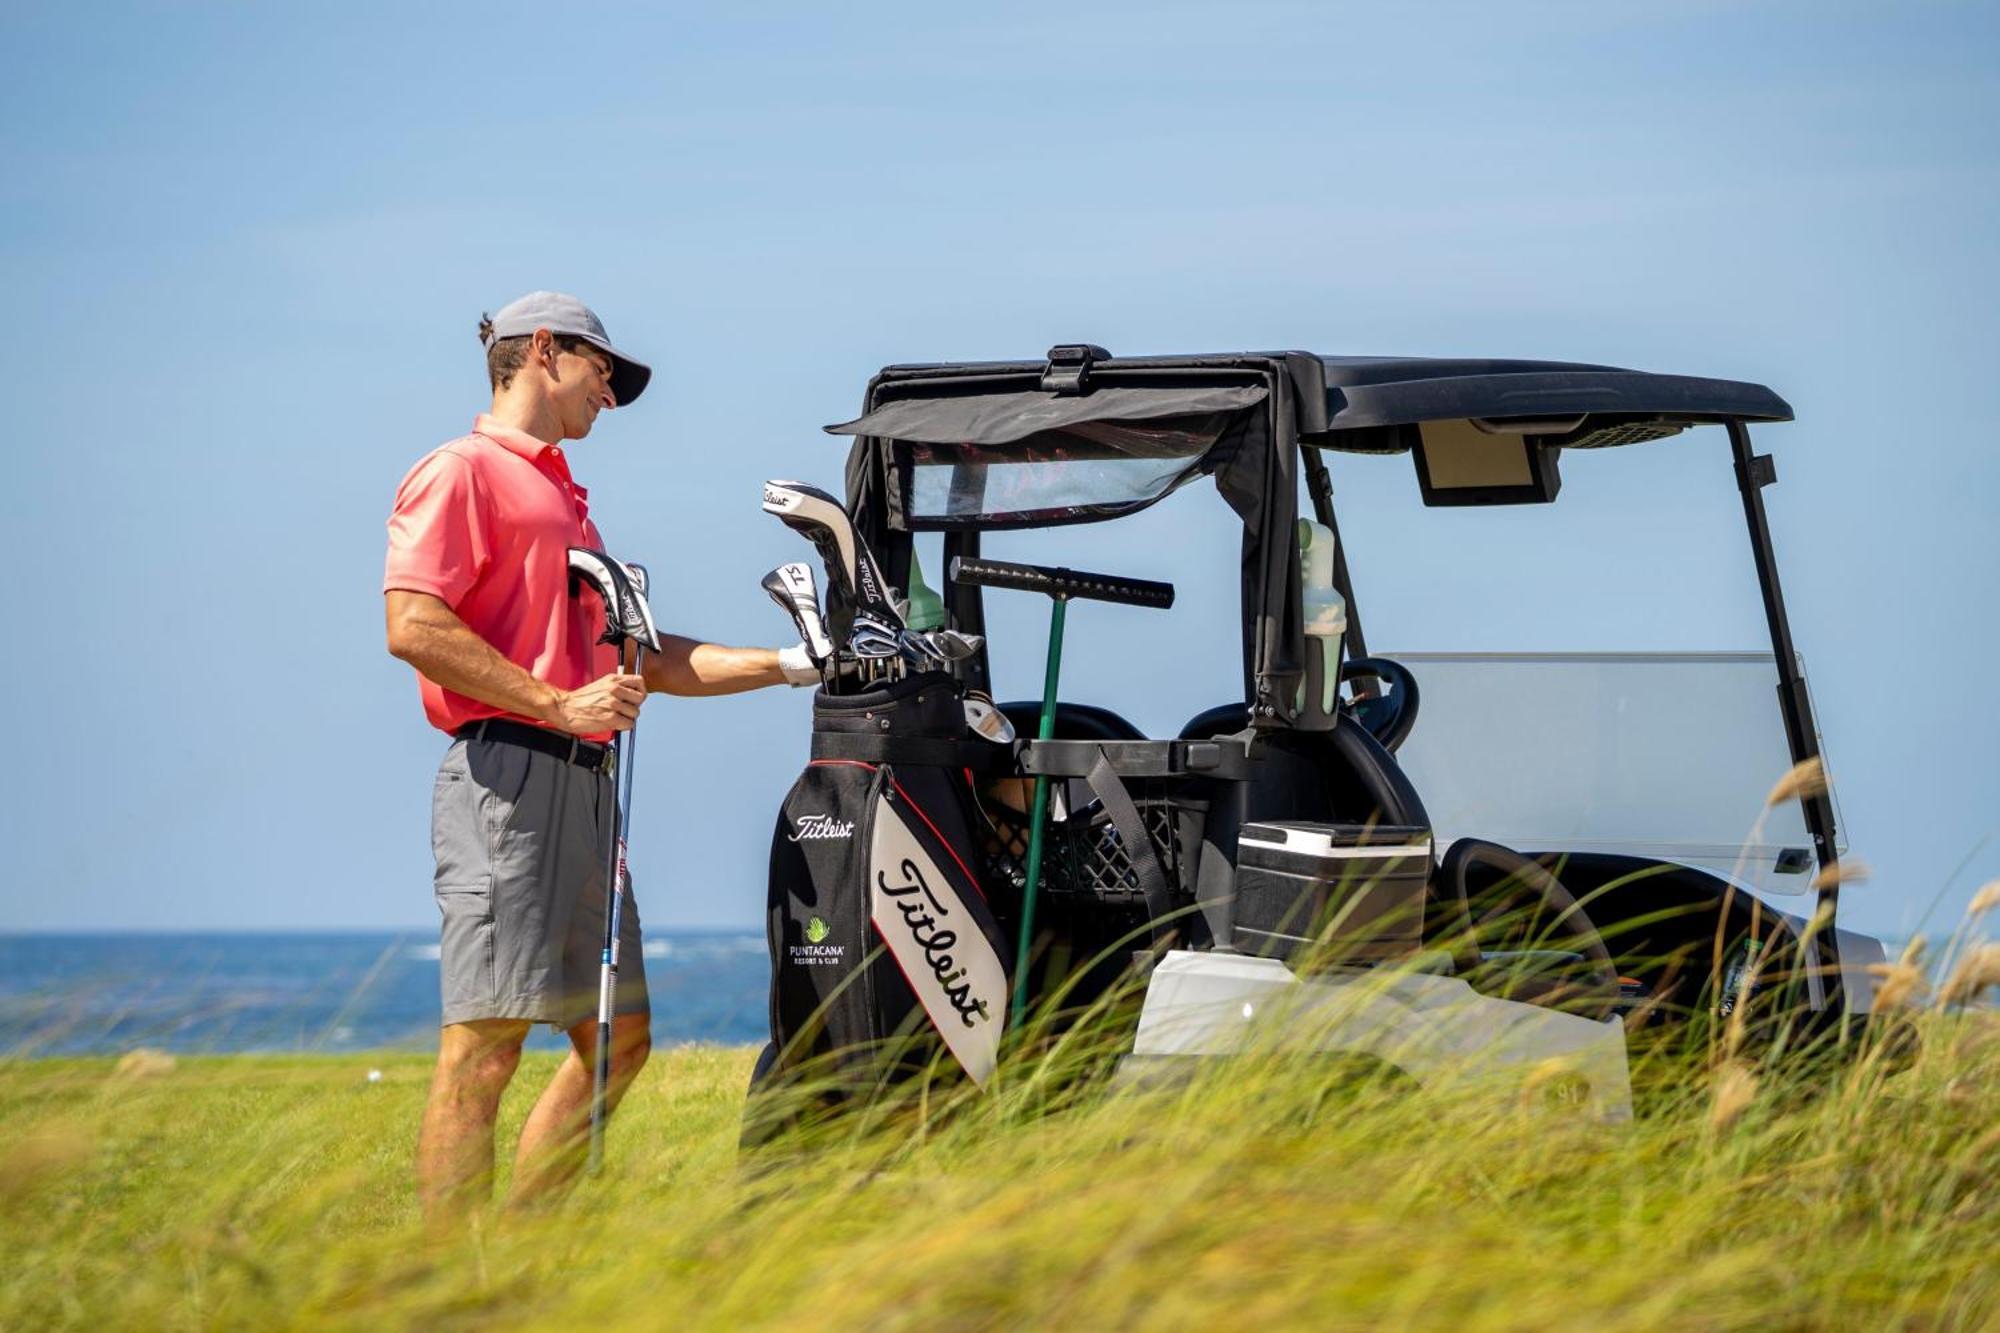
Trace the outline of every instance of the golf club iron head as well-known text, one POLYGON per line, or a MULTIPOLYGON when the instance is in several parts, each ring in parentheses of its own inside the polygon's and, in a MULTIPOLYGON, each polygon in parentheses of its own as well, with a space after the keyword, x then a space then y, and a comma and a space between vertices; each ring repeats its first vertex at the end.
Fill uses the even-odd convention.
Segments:
POLYGON ((924 653, 946 666, 975 656, 983 644, 983 636, 964 634, 954 630, 944 629, 910 634, 924 653))
POLYGON ((857 611, 849 638, 849 648, 856 657, 864 659, 884 659, 900 657, 904 650, 905 631, 877 619, 866 611, 857 611))
POLYGON ((1012 723, 994 704, 990 696, 982 692, 968 690, 963 698, 963 708, 969 729, 983 738, 996 743, 1009 744, 1015 739, 1016 733, 1012 723))
MULTIPOLYGON (((875 558, 854 527, 851 518, 840 502, 824 491, 798 482, 775 480, 764 483, 762 507, 816 545, 827 568, 830 592, 849 609, 866 612, 900 630, 904 624, 891 599, 891 592, 875 558)), ((838 611, 830 607, 829 620, 839 621, 838 611)))
POLYGON ((810 567, 802 562, 790 562, 772 570, 764 576, 761 585, 778 605, 790 615, 810 656, 823 667, 835 654, 835 648, 825 626, 817 589, 810 567))
POLYGON ((568 565, 572 579, 589 585, 598 592, 604 607, 605 629, 597 642, 616 645, 631 641, 650 651, 659 652, 661 644, 645 593, 647 578, 643 566, 628 566, 600 551, 585 547, 570 547, 568 553, 568 565))

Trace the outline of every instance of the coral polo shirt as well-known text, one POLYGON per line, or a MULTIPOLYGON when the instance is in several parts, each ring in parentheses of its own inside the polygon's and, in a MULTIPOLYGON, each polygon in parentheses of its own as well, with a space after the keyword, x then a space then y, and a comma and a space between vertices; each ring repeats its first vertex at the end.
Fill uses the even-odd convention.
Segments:
MULTIPOLYGON (((561 448, 479 415, 470 434, 444 444, 417 463, 400 484, 389 520, 384 591, 408 590, 437 596, 486 642, 537 678, 563 689, 574 689, 617 668, 614 649, 595 642, 603 626, 603 608, 593 588, 570 595, 567 549, 579 545, 602 549, 600 534, 588 516, 587 491, 575 483, 561 448)), ((515 715, 444 688, 419 673, 420 695, 430 723, 448 733, 479 719, 515 715)))

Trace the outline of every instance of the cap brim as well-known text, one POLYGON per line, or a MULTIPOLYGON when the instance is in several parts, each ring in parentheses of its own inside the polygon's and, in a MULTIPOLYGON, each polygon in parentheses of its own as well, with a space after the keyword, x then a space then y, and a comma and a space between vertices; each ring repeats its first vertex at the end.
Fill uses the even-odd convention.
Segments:
POLYGON ((611 380, 612 391, 620 407, 629 405, 641 395, 649 383, 652 373, 650 367, 627 358, 613 350, 614 368, 611 380))
POLYGON ((585 335, 577 335, 606 352, 613 359, 613 368, 610 380, 610 387, 619 407, 628 406, 642 394, 649 383, 652 373, 650 367, 627 356, 608 343, 585 335))
POLYGON ((650 367, 632 360, 613 349, 607 349, 613 357, 614 365, 611 381, 611 389, 619 407, 628 406, 641 395, 649 383, 652 373, 650 367))

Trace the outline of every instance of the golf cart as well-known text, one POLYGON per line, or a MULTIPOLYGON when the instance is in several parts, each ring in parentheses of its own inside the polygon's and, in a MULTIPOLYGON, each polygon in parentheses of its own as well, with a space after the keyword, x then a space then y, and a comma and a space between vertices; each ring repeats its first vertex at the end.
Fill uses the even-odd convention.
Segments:
MULTIPOLYGON (((1811 702, 1786 617, 1762 496, 1776 469, 1750 446, 1750 424, 1790 420, 1788 404, 1760 385, 1552 362, 1255 354, 1116 358, 1094 345, 1062 345, 1036 361, 888 366, 869 383, 862 416, 828 430, 850 437, 845 509, 887 586, 911 590, 916 535, 942 533, 942 623, 977 648, 945 669, 959 691, 987 692, 986 589, 1037 590, 1053 599, 1048 698, 998 706, 1022 740, 984 749, 965 832, 977 846, 979 889, 1005 938, 1021 930, 1008 973, 1016 1010, 1053 996, 1075 1006, 1141 973, 1145 992, 1124 1074, 1141 1079, 1262 1044, 1381 1061, 1421 1081, 1470 1064, 1503 1079, 1561 1060, 1589 1106, 1613 1117, 1629 1109, 1626 1034, 1732 1012, 1827 1032, 1868 1011, 1867 965, 1883 959, 1879 942, 1835 929, 1840 851, 1832 793, 1805 768, 1796 798, 1758 818, 1771 782, 1820 755, 1811 702), (1334 508, 1329 455, 1410 455, 1426 506, 1547 504, 1557 498, 1563 453, 1656 441, 1711 423, 1727 433, 1770 633, 1770 654, 1370 654, 1334 508), (1206 476, 1240 522, 1242 688, 1165 736, 1144 736, 1107 700, 1062 699, 1057 688, 1062 608, 1076 598, 1170 605, 1173 591, 1145 581, 989 560, 983 533, 1102 522, 1134 514, 1206 476), (1706 759, 1683 731, 1660 731, 1663 700, 1698 698, 1730 748, 1706 759), (1816 893, 1813 913, 1776 910, 1773 895, 1816 893)), ((828 930, 814 899, 778 893, 774 842, 773 962, 828 930)), ((892 758, 885 741, 866 737, 814 749, 824 763, 892 758)), ((892 726, 874 696, 861 696, 838 727, 892 726)), ((944 769, 975 770, 976 744, 926 756, 944 769)), ((833 639, 849 631, 836 603, 833 639)))

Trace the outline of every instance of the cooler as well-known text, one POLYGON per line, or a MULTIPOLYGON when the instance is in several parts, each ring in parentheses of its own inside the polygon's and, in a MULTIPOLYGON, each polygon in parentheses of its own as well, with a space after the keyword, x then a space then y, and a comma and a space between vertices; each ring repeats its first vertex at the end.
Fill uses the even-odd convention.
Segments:
POLYGON ((1312 964, 1366 963, 1409 956, 1421 949, 1424 899, 1432 865, 1432 831, 1421 827, 1273 821, 1244 823, 1239 836, 1234 930, 1235 944, 1247 952, 1312 964))

